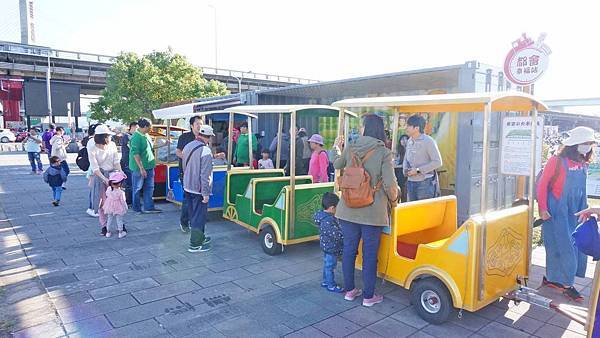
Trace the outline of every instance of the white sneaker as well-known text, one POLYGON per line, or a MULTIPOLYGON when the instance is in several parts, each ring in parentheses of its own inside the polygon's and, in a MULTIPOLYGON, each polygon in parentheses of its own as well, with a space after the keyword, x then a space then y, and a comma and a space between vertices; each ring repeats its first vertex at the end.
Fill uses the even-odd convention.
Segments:
POLYGON ((87 209, 86 212, 89 216, 94 217, 98 217, 100 216, 96 213, 95 213, 93 209, 87 209))
POLYGON ((127 234, 128 233, 124 231, 120 231, 118 235, 118 238, 122 238, 126 236, 127 234))
POLYGON ((107 232, 105 236, 105 237, 110 238, 112 234, 111 232, 107 232))

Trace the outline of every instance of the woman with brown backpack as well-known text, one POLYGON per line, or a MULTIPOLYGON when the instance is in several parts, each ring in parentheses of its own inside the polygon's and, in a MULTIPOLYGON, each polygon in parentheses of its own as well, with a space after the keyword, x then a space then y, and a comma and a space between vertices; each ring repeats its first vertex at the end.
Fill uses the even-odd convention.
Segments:
POLYGON ((363 294, 363 306, 370 307, 383 301, 383 296, 374 294, 377 269, 377 259, 382 229, 390 224, 390 215, 391 209, 397 202, 399 194, 393 163, 393 154, 385 145, 385 139, 384 124, 382 118, 373 114, 368 114, 363 119, 362 135, 349 142, 342 152, 340 150, 343 145, 343 139, 338 137, 335 144, 337 152, 334 162, 335 169, 344 171, 339 180, 339 184, 342 194, 336 213, 342 228, 344 239, 342 265, 346 292, 345 299, 351 301, 363 294), (363 276, 364 291, 356 288, 354 281, 355 263, 360 239, 362 238, 363 276))

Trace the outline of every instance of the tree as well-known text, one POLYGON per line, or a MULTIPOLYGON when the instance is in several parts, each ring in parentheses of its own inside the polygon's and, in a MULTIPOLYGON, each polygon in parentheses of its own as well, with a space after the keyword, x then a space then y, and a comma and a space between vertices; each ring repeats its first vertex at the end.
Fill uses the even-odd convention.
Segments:
POLYGON ((123 53, 117 57, 115 62, 107 72, 107 84, 99 101, 91 104, 92 118, 101 121, 112 120, 133 121, 143 117, 151 117, 151 111, 160 107, 164 103, 206 97, 227 95, 229 92, 224 84, 218 81, 204 79, 200 69, 192 65, 182 56, 175 53, 170 48, 165 52, 154 52, 140 57, 133 53, 123 53))

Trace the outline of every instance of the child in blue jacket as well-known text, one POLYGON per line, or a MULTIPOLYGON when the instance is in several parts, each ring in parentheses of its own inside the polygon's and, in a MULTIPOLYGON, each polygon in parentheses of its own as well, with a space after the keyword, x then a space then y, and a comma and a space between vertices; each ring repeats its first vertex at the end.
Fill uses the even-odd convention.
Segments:
POLYGON ((323 281, 321 286, 332 292, 340 293, 345 290, 336 284, 334 277, 334 271, 337 265, 338 257, 342 255, 343 241, 343 237, 341 228, 335 215, 336 209, 339 199, 336 194, 327 192, 323 195, 322 202, 323 210, 317 212, 314 216, 314 220, 320 231, 320 246, 324 254, 323 281))
POLYGON ((50 159, 50 167, 47 168, 43 175, 43 179, 51 188, 53 192, 53 199, 52 203, 54 206, 58 206, 60 202, 62 191, 63 190, 62 186, 67 180, 67 175, 65 171, 61 165, 61 160, 56 156, 51 156, 50 159))

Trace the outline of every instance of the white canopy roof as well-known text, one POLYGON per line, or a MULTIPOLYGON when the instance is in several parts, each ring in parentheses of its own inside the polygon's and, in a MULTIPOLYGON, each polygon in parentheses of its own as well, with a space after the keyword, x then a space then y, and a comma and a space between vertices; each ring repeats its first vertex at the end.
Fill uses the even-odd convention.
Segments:
MULTIPOLYGON (((326 105, 242 105, 238 106, 225 109, 226 112, 245 113, 290 113, 294 111, 298 112, 304 110, 309 110, 313 109, 318 110, 330 110, 339 112, 339 108, 326 105)), ((350 111, 346 110, 346 114, 357 116, 356 114, 350 111)))
POLYGON ((449 94, 427 95, 384 97, 358 98, 342 100, 331 104, 336 107, 352 108, 353 107, 393 107, 402 112, 478 112, 484 110, 486 104, 491 103, 492 107, 492 111, 529 111, 536 107, 538 111, 545 111, 549 109, 543 102, 528 94, 520 92, 490 92, 486 93, 471 93, 449 94))
MULTIPOLYGON (((204 111, 194 112, 194 107, 203 105, 197 102, 196 103, 192 103, 163 108, 151 111, 155 119, 172 119, 187 118, 193 116, 203 116, 215 114, 228 114, 229 112, 223 110, 209 111, 204 111)), ((258 116, 244 112, 235 112, 238 114, 248 116, 252 118, 256 118, 258 116)))

